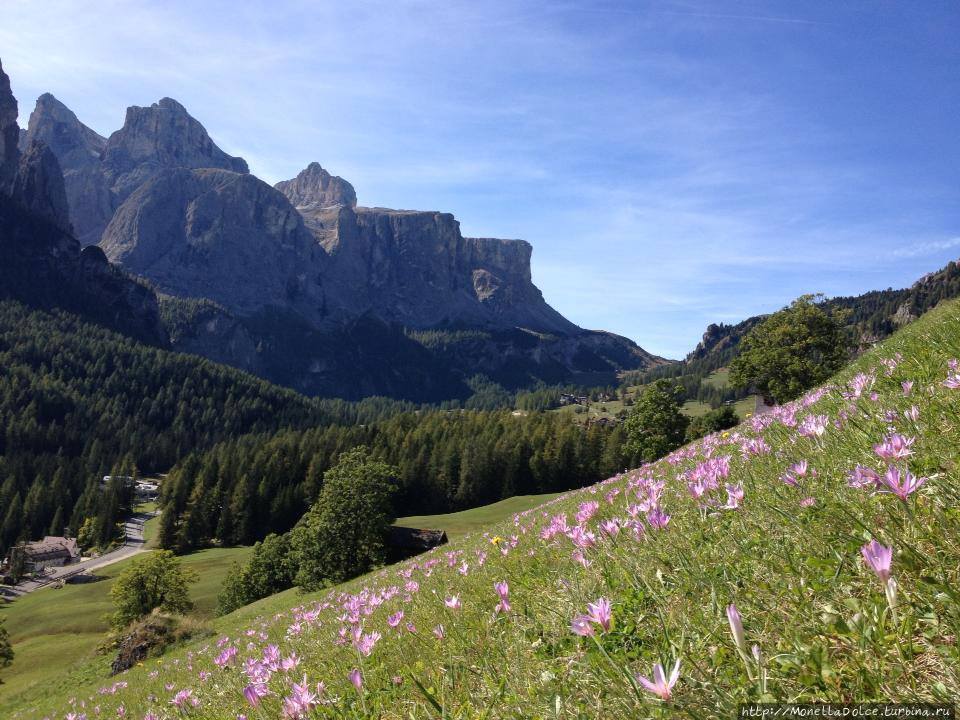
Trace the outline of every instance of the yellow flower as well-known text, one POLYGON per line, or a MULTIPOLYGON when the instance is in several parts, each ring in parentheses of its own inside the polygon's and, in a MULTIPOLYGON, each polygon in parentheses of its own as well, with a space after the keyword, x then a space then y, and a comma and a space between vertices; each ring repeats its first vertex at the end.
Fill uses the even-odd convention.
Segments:
POLYGON ((726 439, 730 437, 730 433, 728 431, 724 431, 721 436, 724 439, 726 439))
POLYGON ((498 536, 494 536, 490 541, 492 545, 497 545, 502 542, 503 542, 502 538, 498 536))

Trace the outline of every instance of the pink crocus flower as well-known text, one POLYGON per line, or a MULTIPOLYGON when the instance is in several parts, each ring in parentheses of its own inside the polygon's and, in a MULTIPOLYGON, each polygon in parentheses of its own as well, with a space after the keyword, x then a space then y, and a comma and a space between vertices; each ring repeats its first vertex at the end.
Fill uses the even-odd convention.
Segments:
POLYGON ((575 634, 586 637, 595 635, 594 627, 589 617, 585 615, 579 615, 574 617, 571 623, 571 631, 575 634))
POLYGON ((909 396, 912 390, 914 383, 913 381, 903 381, 901 384, 904 396, 909 396))
POLYGON ((880 485, 880 476, 871 468, 862 466, 858 464, 848 476, 848 485, 855 488, 874 487, 880 485))
POLYGON ((727 606, 727 616, 732 635, 736 645, 742 654, 746 654, 746 648, 747 648, 744 629, 742 623, 741 616, 735 604, 732 603, 727 606))
POLYGON ((890 466, 887 470, 882 479, 887 488, 895 495, 905 502, 911 494, 921 487, 926 482, 926 478, 913 476, 907 469, 901 473, 899 468, 895 466, 890 466))
POLYGON ((358 668, 355 668, 348 673, 348 678, 354 686, 358 692, 362 689, 363 682, 363 678, 361 672, 358 668))
POLYGON ((497 612, 509 613, 511 608, 509 601, 509 588, 507 582, 502 581, 494 583, 494 588, 498 595, 499 595, 500 601, 496 609, 497 612))
POLYGON ((653 674, 654 678, 652 681, 646 677, 637 674, 636 679, 646 690, 665 701, 671 699, 672 689, 677 682, 679 675, 680 661, 678 658, 668 678, 661 664, 658 663, 653 666, 653 674))
POLYGON ((882 458, 889 461, 904 459, 912 454, 911 447, 915 441, 915 438, 907 437, 897 433, 893 433, 884 437, 882 442, 874 446, 875 453, 882 458))
POLYGON ((807 497, 800 500, 799 505, 802 507, 807 508, 811 507, 816 504, 816 499, 813 497, 807 497))
POLYGON ((185 706, 190 705, 195 707, 199 705, 199 700, 193 696, 193 692, 192 689, 183 689, 176 693, 176 694, 170 701, 170 703, 179 709, 185 706))
POLYGON ((444 601, 446 606, 451 609, 457 610, 462 607, 462 603, 459 597, 455 595, 448 598, 444 601))
POLYGON ((303 718, 318 702, 318 698, 316 694, 312 692, 308 686, 306 676, 304 675, 302 684, 292 683, 291 694, 283 699, 283 713, 285 717, 292 718, 303 718))
POLYGON ((433 633, 436 638, 442 640, 445 636, 445 629, 443 624, 439 624, 433 629, 433 633))
POLYGON ((248 685, 243 689, 243 694, 248 703, 254 707, 258 707, 260 702, 261 698, 269 694, 269 690, 264 683, 255 682, 248 685))
POLYGON ((601 597, 594 602, 587 605, 588 611, 587 615, 591 622, 601 626, 604 631, 610 631, 612 624, 612 607, 611 603, 608 599, 601 597))
POLYGON ((392 628, 398 627, 401 622, 405 613, 401 610, 393 614, 388 617, 387 621, 388 625, 392 628))
POLYGON ((875 539, 861 547, 861 552, 865 563, 870 569, 874 571, 884 584, 890 579, 893 548, 890 546, 884 546, 875 539))
POLYGON ((670 515, 663 512, 661 508, 656 507, 647 512, 647 521, 654 529, 665 529, 670 520, 670 515))
POLYGON ((727 496, 728 494, 727 502, 723 507, 726 509, 738 509, 744 498, 744 490, 742 486, 738 485, 733 485, 728 483, 726 486, 727 496))

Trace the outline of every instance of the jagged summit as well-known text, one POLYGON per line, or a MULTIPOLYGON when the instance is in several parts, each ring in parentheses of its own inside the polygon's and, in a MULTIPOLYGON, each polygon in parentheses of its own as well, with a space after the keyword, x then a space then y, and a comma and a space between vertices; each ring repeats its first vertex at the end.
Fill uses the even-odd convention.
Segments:
MULTIPOLYGON (((19 151, 20 129, 17 123, 17 103, 10 89, 9 79, 0 67, 0 181, 0 298, 11 298, 33 307, 62 309, 74 312, 103 325, 154 344, 165 345, 168 340, 160 322, 156 297, 151 290, 127 277, 123 272, 108 263, 102 253, 84 251, 71 233, 64 179, 55 151, 39 138, 26 138, 26 150, 19 151)), ((43 103, 49 113, 63 114, 51 96, 44 96, 43 103)), ((62 151, 68 146, 61 142, 58 146, 62 151)))
POLYGON ((355 207, 357 203, 356 193, 352 185, 341 177, 332 175, 317 162, 312 162, 293 179, 278 182, 274 187, 285 195, 300 212, 326 209, 337 206, 355 207))
POLYGON ((241 173, 249 172, 247 164, 242 158, 229 156, 214 143, 201 123, 191 116, 180 103, 170 98, 164 98, 148 107, 132 106, 127 109, 124 126, 110 136, 105 147, 103 161, 109 173, 116 177, 132 171, 145 164, 161 167, 219 168, 241 173))
POLYGON ((50 93, 45 93, 38 97, 35 108, 31 114, 21 148, 25 149, 29 142, 36 140, 43 142, 60 157, 72 164, 85 159, 99 160, 107 142, 105 138, 79 121, 76 115, 64 104, 50 93))
POLYGON ((53 151, 62 166, 71 221, 77 237, 83 245, 97 244, 116 211, 133 192, 161 170, 167 168, 217 168, 243 174, 250 172, 243 158, 230 156, 215 144, 201 123, 191 116, 178 101, 166 97, 147 107, 128 107, 123 127, 105 138, 83 124, 70 109, 51 94, 45 93, 39 97, 20 145, 25 149, 34 141, 41 141, 53 151))

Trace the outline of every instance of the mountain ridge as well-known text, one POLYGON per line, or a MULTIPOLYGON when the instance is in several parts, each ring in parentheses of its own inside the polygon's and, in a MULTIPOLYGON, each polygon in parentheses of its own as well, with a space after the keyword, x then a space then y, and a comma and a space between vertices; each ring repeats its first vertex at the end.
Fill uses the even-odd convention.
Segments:
POLYGON ((452 213, 361 207, 352 184, 312 162, 294 178, 271 187, 251 174, 244 160, 226 155, 182 105, 167 97, 148 107, 129 107, 123 127, 104 140, 49 94, 38 101, 23 141, 60 137, 50 146, 65 170, 71 219, 85 242, 97 242, 110 260, 151 283, 159 293, 187 300, 212 300, 219 309, 201 325, 172 332, 175 349, 203 354, 305 392, 355 398, 362 388, 400 393, 409 400, 466 396, 466 380, 479 372, 514 388, 541 382, 572 382, 584 372, 604 374, 610 381, 621 371, 648 367, 663 362, 624 337, 580 329, 550 306, 531 279, 531 245, 525 241, 464 237, 452 213), (411 340, 407 331, 454 333, 466 329, 489 333, 498 339, 455 352, 438 353, 411 340), (433 381, 417 368, 399 368, 377 349, 378 336, 402 357, 432 369, 433 381), (233 339, 221 345, 223 330, 233 339), (379 368, 376 356, 388 364, 379 368))

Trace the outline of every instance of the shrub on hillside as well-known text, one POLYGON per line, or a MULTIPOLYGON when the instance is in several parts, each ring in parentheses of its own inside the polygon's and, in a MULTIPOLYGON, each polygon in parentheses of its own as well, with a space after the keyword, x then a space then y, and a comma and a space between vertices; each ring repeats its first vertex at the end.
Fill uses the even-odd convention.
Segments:
POLYGON ((0 617, 0 669, 8 666, 13 662, 14 654, 7 629, 5 627, 5 618, 0 617))
POLYGON ((686 441, 692 441, 713 433, 725 430, 735 426, 741 421, 732 406, 727 405, 712 410, 699 417, 693 419, 688 426, 686 432, 686 441))
POLYGON ((280 535, 270 534, 261 542, 256 543, 250 560, 244 565, 236 564, 226 579, 218 597, 217 615, 223 615, 245 605, 293 586, 297 569, 290 552, 290 541, 289 534, 280 535))
POLYGON ((193 605, 188 596, 188 585, 200 579, 195 571, 183 568, 172 552, 164 550, 158 550, 134 561, 119 577, 109 593, 117 610, 113 616, 113 626, 119 629, 159 608, 167 612, 181 614, 191 610, 193 605))

